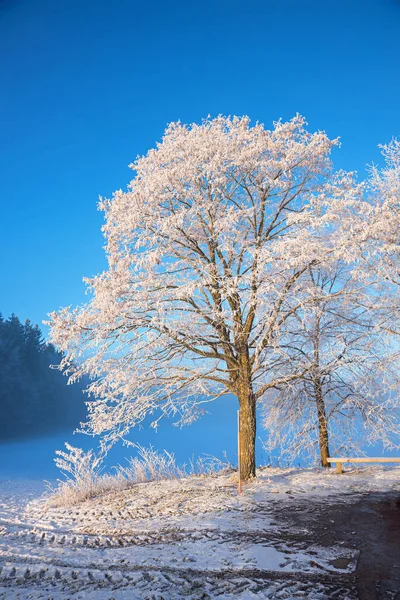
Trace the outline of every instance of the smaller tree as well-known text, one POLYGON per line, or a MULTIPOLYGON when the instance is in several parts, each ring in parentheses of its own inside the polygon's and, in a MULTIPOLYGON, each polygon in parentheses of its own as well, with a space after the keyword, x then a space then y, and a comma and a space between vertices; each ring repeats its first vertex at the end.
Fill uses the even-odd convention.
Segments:
MULTIPOLYGON (((359 244, 359 261, 357 273, 359 280, 371 283, 380 297, 381 312, 382 316, 381 323, 382 330, 391 336, 400 336, 400 330, 399 318, 400 314, 400 141, 393 140, 387 145, 380 146, 387 165, 382 170, 373 165, 368 183, 368 193, 370 204, 368 218, 364 220, 363 232, 359 244)), ((372 301, 376 304, 376 298, 372 301)))
POLYGON ((391 391, 397 378, 393 362, 393 356, 378 325, 381 315, 380 307, 372 312, 372 300, 369 289, 354 280, 350 269, 346 264, 337 263, 330 271, 313 266, 308 270, 309 286, 305 292, 304 309, 286 333, 285 344, 287 359, 279 364, 281 378, 293 371, 304 373, 297 379, 275 387, 270 393, 265 403, 267 410, 264 424, 271 433, 266 445, 270 450, 283 443, 287 453, 293 456, 303 453, 313 454, 318 447, 321 465, 329 468, 330 446, 332 442, 337 452, 341 446, 359 448, 360 437, 356 431, 363 431, 362 440, 381 441, 387 445, 394 445, 393 438, 399 434, 398 413, 399 404, 391 391))

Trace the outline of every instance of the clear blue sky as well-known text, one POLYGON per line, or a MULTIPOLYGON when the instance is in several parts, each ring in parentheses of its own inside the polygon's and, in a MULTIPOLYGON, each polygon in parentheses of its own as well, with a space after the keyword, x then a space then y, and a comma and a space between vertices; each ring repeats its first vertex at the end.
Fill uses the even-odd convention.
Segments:
POLYGON ((325 129, 331 137, 341 136, 343 148, 334 154, 338 166, 363 172, 365 164, 379 158, 376 145, 400 134, 400 2, 393 0, 298 0, 137 2, 133 0, 0 0, 0 170, 1 174, 0 251, 0 311, 7 315, 13 312, 40 324, 46 313, 63 305, 80 303, 85 299, 82 277, 99 273, 105 265, 101 232, 102 215, 96 209, 98 195, 109 196, 114 189, 125 188, 132 175, 126 165, 159 141, 166 124, 172 120, 197 121, 209 114, 245 114, 268 125, 279 118, 287 119, 299 112, 307 117, 311 129, 325 129))

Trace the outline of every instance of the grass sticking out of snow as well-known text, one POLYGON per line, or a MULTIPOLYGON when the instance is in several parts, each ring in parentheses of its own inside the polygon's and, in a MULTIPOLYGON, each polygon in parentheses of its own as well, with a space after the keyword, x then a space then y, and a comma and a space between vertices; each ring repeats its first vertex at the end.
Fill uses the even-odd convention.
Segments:
POLYGON ((190 476, 208 475, 225 470, 233 470, 225 455, 225 462, 215 457, 209 456, 202 457, 188 465, 178 465, 173 454, 166 451, 159 452, 151 447, 147 448, 137 445, 138 456, 129 458, 127 467, 119 466, 114 468, 115 474, 103 474, 101 464, 104 457, 95 454, 92 450, 86 452, 69 444, 65 444, 67 451, 57 451, 56 464, 65 476, 65 480, 59 480, 56 487, 49 485, 50 495, 47 502, 49 507, 65 507, 77 504, 111 491, 118 492, 138 484, 148 482, 186 478, 190 476))

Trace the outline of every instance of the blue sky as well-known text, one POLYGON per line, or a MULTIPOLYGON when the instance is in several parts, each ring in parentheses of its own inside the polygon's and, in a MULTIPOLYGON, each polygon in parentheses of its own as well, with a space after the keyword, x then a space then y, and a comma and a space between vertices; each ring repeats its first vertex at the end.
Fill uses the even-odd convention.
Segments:
POLYGON ((245 114, 270 126, 274 120, 291 118, 297 111, 306 116, 311 130, 325 129, 331 137, 341 136, 342 148, 333 155, 338 166, 363 172, 365 163, 379 160, 378 144, 400 135, 400 2, 393 0, 277 0, 249 1, 157 2, 70 0, 0 0, 0 149, 1 169, 0 256, 1 280, 0 309, 6 316, 12 312, 39 323, 55 308, 84 301, 83 277, 99 273, 105 265, 101 232, 102 214, 96 211, 98 195, 109 196, 114 189, 124 188, 132 177, 127 165, 159 140, 168 121, 198 121, 209 114, 245 114))

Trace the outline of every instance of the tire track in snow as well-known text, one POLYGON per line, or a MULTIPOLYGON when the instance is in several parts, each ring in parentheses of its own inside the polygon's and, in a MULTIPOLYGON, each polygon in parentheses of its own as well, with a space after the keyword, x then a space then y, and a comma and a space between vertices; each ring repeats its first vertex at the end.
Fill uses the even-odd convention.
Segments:
POLYGON ((6 587, 39 588, 50 584, 55 588, 62 591, 68 590, 101 589, 109 588, 111 590, 127 588, 131 590, 154 590, 161 594, 166 591, 172 595, 180 591, 183 597, 193 597, 200 588, 204 594, 203 598, 213 598, 226 594, 239 594, 244 591, 250 591, 257 593, 270 589, 272 585, 282 592, 281 597, 291 598, 287 594, 290 588, 298 597, 305 596, 304 592, 319 591, 319 598, 336 598, 340 600, 351 600, 357 598, 353 575, 341 576, 339 581, 329 576, 319 574, 279 573, 252 569, 217 572, 208 570, 164 568, 136 566, 124 567, 116 566, 103 569, 94 567, 82 568, 58 562, 51 564, 39 563, 35 565, 23 563, 6 563, 0 567, 0 584, 6 587))
POLYGON ((268 543, 278 547, 289 542, 292 546, 300 549, 305 548, 311 544, 311 540, 306 539, 303 532, 297 532, 274 533, 270 531, 259 531, 204 529, 189 530, 185 529, 163 529, 156 531, 143 530, 132 533, 101 535, 90 533, 73 533, 66 531, 58 531, 25 527, 18 529, 13 525, 9 530, 3 526, 0 530, 0 543, 10 543, 16 542, 31 545, 73 546, 98 549, 103 548, 113 548, 135 546, 143 546, 155 544, 185 541, 200 541, 206 539, 221 542, 238 541, 256 544, 268 543))

